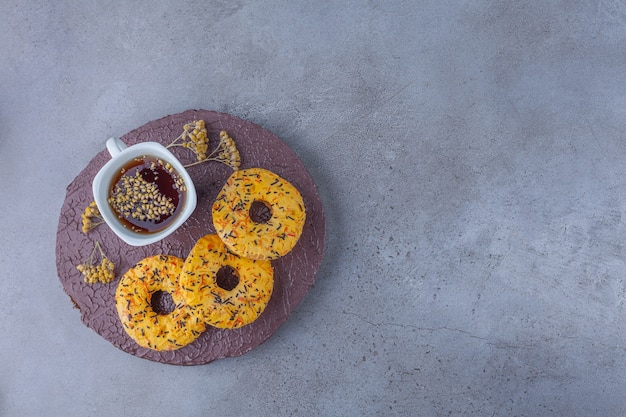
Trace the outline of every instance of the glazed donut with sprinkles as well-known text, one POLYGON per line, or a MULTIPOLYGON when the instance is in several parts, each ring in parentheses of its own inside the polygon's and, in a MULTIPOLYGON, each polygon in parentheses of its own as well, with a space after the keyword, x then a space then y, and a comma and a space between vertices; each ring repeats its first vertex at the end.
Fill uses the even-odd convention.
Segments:
POLYGON ((250 168, 234 172, 228 179, 218 195, 212 207, 213 222, 217 233, 229 249, 240 256, 252 259, 276 259, 285 255, 291 251, 300 238, 306 217, 304 202, 298 190, 289 182, 271 171, 260 168, 250 168))
POLYGON ((197 311, 206 323, 211 326, 229 329, 238 328, 255 321, 264 310, 272 294, 274 281, 271 261, 243 258, 229 252, 224 244, 217 235, 211 234, 199 239, 185 261, 179 280, 181 300, 193 310, 197 311))
POLYGON ((126 333, 142 347, 159 351, 177 350, 196 340, 205 329, 205 324, 193 310, 184 303, 173 303, 162 300, 165 298, 173 300, 182 298, 177 294, 180 290, 178 281, 184 260, 175 256, 157 255, 142 260, 124 274, 117 287, 115 298, 115 303, 118 314, 126 333))

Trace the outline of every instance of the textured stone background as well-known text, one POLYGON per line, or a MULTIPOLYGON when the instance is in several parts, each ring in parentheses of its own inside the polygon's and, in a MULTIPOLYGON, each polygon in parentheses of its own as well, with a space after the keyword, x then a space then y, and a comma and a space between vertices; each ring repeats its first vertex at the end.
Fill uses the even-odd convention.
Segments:
POLYGON ((624 281, 626 246, 626 1, 620 0, 503 2, 483 0, 447 2, 435 1, 139 1, 116 5, 108 2, 15 0, 0 3, 0 216, 2 265, 0 303, 0 416, 273 416, 306 415, 621 416, 626 414, 626 285, 624 281), (314 176, 325 204, 328 232, 327 253, 315 285, 286 324, 267 342, 242 357, 187 368, 159 365, 121 352, 83 325, 57 280, 54 253, 57 222, 66 187, 111 135, 121 135, 149 121, 190 108, 217 110, 250 120, 274 132, 294 149, 314 176))

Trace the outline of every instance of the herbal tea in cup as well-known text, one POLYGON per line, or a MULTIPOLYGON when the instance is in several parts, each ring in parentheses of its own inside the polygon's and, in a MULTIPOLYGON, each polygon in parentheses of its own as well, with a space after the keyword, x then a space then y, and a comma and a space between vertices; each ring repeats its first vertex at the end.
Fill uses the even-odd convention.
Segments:
POLYGON ((163 146, 155 142, 146 142, 127 147, 120 139, 110 138, 106 143, 107 148, 112 157, 96 175, 93 182, 93 191, 96 203, 105 222, 125 242, 134 246, 142 246, 161 240, 173 232, 187 220, 196 207, 197 198, 194 186, 186 170, 174 155, 163 146))

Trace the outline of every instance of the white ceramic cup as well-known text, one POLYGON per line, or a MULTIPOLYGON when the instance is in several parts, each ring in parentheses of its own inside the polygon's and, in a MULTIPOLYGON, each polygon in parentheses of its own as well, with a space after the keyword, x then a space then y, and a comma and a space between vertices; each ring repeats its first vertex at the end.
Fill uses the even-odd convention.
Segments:
POLYGON ((117 138, 109 138, 106 142, 106 147, 111 156, 110 160, 102 167, 93 180, 93 193, 96 204, 104 220, 114 233, 125 242, 133 246, 142 246, 157 242, 172 233, 184 223, 194 211, 197 203, 197 195, 192 181, 187 171, 177 158, 161 144, 154 142, 144 142, 128 147, 124 142, 117 138), (186 188, 185 195, 183 202, 184 206, 172 223, 162 230, 152 233, 140 233, 127 228, 120 220, 115 212, 108 203, 109 194, 112 187, 112 181, 117 178, 122 168, 135 159, 146 156, 157 158, 170 163, 183 180, 186 188))

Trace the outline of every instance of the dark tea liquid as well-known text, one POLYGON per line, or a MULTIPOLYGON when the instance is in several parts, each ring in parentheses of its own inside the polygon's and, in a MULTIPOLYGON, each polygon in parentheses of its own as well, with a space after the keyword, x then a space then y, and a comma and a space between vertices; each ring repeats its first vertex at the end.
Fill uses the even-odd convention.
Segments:
POLYGON ((155 233, 164 229, 174 221, 183 209, 185 201, 186 191, 185 185, 181 177, 171 165, 161 159, 151 156, 142 156, 134 159, 125 165, 113 179, 109 191, 109 204, 122 224, 129 229, 135 232, 145 234, 155 233))

